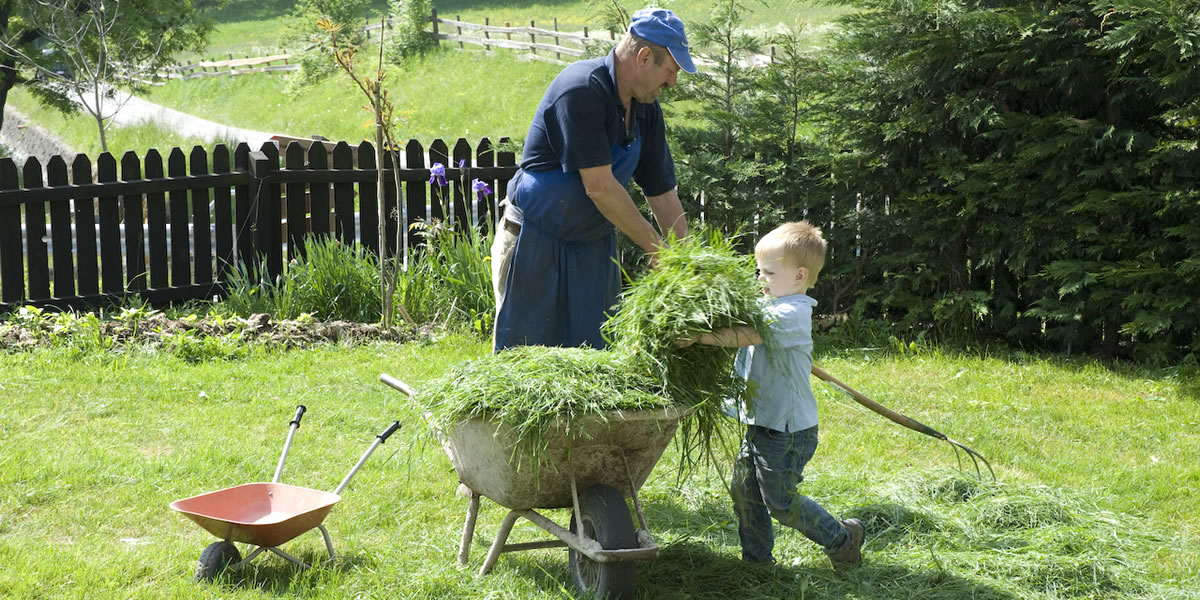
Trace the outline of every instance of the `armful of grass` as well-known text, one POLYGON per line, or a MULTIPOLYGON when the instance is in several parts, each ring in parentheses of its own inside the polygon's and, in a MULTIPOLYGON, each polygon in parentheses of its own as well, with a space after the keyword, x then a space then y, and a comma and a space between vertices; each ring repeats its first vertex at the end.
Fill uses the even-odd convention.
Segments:
POLYGON ((707 345, 726 347, 730 348, 762 344, 763 338, 756 329, 748 326, 730 328, 721 328, 709 333, 703 333, 688 340, 682 345, 689 345, 696 343, 707 345))

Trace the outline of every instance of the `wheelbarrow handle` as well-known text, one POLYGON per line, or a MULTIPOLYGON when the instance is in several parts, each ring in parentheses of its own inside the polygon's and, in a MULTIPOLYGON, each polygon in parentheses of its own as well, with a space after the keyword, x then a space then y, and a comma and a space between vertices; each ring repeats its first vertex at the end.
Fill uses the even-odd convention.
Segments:
POLYGON ((384 373, 379 375, 379 380, 410 397, 415 397, 417 393, 414 388, 413 388, 404 382, 388 374, 384 373))

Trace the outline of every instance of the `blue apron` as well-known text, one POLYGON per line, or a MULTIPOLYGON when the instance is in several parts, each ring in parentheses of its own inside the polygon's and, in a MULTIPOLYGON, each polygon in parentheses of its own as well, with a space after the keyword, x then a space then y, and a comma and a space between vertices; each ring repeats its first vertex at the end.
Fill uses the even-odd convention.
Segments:
MULTIPOLYGON (((526 172, 521 170, 509 188, 509 200, 523 213, 523 222, 513 253, 505 288, 505 299, 496 319, 494 350, 521 345, 606 347, 600 328, 607 318, 607 310, 615 304, 620 290, 620 271, 616 259, 615 228, 600 212, 586 193, 579 172, 545 171, 526 172)), ((611 150, 613 176, 623 185, 627 185, 639 161, 642 141, 639 135, 629 145, 614 144, 611 150)))

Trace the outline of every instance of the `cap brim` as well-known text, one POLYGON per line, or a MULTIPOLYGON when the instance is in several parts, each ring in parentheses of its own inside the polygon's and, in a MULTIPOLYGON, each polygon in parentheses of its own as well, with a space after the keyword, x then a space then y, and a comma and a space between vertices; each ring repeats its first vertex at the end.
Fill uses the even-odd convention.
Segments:
POLYGON ((687 50, 678 51, 667 46, 667 49, 680 68, 682 70, 691 74, 696 73, 697 70, 687 50))

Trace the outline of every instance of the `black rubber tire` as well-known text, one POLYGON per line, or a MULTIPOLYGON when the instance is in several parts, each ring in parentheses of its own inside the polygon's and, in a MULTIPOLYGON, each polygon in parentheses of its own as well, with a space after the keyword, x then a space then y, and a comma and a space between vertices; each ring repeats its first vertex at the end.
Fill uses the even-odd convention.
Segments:
MULTIPOLYGON (((638 548, 636 534, 628 507, 619 491, 608 485, 595 485, 583 491, 579 497, 583 533, 595 540, 606 550, 638 548)), ((631 600, 635 597, 637 563, 630 561, 603 563, 595 562, 582 553, 569 549, 569 572, 573 584, 582 594, 610 600, 631 600)), ((573 513, 569 530, 575 533, 579 530, 573 513)))
POLYGON ((214 579, 230 565, 242 561, 241 553, 232 542, 227 541, 213 542, 203 550, 199 558, 195 577, 195 581, 210 581, 214 579))

